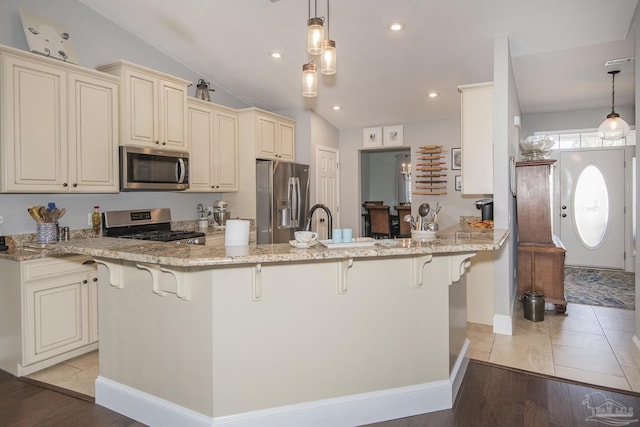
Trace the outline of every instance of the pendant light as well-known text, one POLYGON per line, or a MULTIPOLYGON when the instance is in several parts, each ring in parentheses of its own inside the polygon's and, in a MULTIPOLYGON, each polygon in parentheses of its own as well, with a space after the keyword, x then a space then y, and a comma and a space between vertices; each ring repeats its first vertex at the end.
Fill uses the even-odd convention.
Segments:
POLYGON ((335 41, 330 39, 330 23, 329 0, 327 0, 327 15, 326 19, 327 25, 326 38, 323 42, 323 49, 321 55, 321 73, 327 75, 331 75, 336 73, 336 46, 335 41))
POLYGON ((617 70, 611 71, 607 73, 612 75, 612 105, 611 112, 606 116, 606 120, 602 122, 598 129, 598 134, 600 138, 609 141, 618 140, 628 135, 630 128, 627 122, 620 118, 620 115, 615 112, 615 75, 621 71, 617 70))
MULTIPOLYGON (((330 40, 329 31, 329 0, 327 2, 326 18, 317 17, 317 0, 314 0, 314 17, 311 17, 311 0, 308 0, 308 12, 307 51, 309 55, 320 55, 320 73, 327 75, 331 75, 336 73, 336 41, 330 40), (326 33, 323 27, 326 21, 326 33)), ((318 84, 317 65, 311 58, 309 62, 303 65, 302 85, 303 87, 303 96, 308 97, 315 97, 318 93, 317 86, 318 84)))
POLYGON ((311 19, 311 0, 308 0, 308 10, 309 10, 307 23, 308 27, 307 36, 307 50, 310 55, 319 55, 322 51, 322 46, 324 38, 324 30, 323 25, 325 21, 321 18, 317 17, 317 0, 314 0, 314 17, 311 19))
POLYGON ((312 61, 308 63, 303 65, 302 83, 303 89, 303 96, 308 97, 313 97, 317 96, 317 68, 316 64, 312 61))

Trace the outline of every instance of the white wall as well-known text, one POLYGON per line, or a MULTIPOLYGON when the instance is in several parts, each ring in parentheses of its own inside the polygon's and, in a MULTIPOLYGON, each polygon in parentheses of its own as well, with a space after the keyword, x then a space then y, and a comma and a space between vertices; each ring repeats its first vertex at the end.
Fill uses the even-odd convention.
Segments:
MULTIPOLYGON (((361 164, 359 151, 364 150, 363 143, 363 128, 340 129, 340 153, 341 159, 340 178, 342 183, 341 188, 341 214, 342 226, 361 231, 361 208, 360 204, 362 185, 360 178, 362 173, 375 174, 374 170, 368 170, 368 164, 361 164)), ((460 117, 447 120, 428 121, 407 123, 403 124, 404 146, 409 148, 412 156, 412 166, 416 163, 418 147, 426 145, 443 145, 445 160, 450 168, 450 148, 460 148, 460 117)), ((473 203, 479 197, 462 196, 460 192, 454 190, 454 176, 460 174, 459 170, 448 169, 447 174, 448 186, 447 195, 437 196, 414 195, 412 204, 415 215, 419 203, 427 202, 433 205, 438 202, 443 206, 439 219, 441 228, 448 227, 458 222, 461 216, 479 216, 480 214, 473 203)), ((487 177, 491 180, 491 171, 487 170, 487 177)), ((415 183, 415 171, 412 178, 415 183)))
MULTIPOLYGON (((199 79, 199 73, 188 69, 112 23, 75 0, 1 0, 0 5, 0 43, 19 49, 29 50, 18 12, 18 8, 24 8, 65 26, 72 36, 79 64, 91 69, 97 65, 123 59, 195 82, 199 79)), ((7 235, 35 232, 35 222, 27 215, 27 207, 52 202, 68 209, 60 223, 73 229, 88 228, 86 216, 95 204, 106 210, 159 207, 171 207, 173 219, 182 220, 196 218, 196 204, 201 203, 210 204, 213 200, 224 198, 224 194, 196 194, 160 192, 148 193, 137 193, 71 195, 65 194, 40 194, 34 195, 0 194, 0 214, 5 218, 0 234, 7 235)), ((213 94, 213 102, 237 108, 248 106, 219 88, 212 85, 217 90, 213 94)), ((196 89, 192 86, 189 93, 193 95, 196 89)))
MULTIPOLYGON (((565 111, 550 113, 537 113, 523 114, 521 137, 524 138, 531 135, 537 131, 564 130, 589 129, 596 129, 605 119, 610 110, 600 108, 598 109, 589 109, 570 111, 565 111)), ((631 125, 635 124, 635 106, 616 106, 616 112, 626 121, 631 125)))
POLYGON ((516 295, 516 241, 515 202, 511 192, 509 162, 510 158, 518 154, 519 129, 513 125, 515 116, 521 116, 517 91, 513 74, 509 45, 509 40, 507 36, 497 36, 494 42, 494 167, 493 175, 494 189, 494 223, 496 228, 507 229, 511 232, 509 239, 501 250, 495 252, 494 277, 495 301, 494 332, 508 334, 512 332, 511 322, 512 312, 516 295))

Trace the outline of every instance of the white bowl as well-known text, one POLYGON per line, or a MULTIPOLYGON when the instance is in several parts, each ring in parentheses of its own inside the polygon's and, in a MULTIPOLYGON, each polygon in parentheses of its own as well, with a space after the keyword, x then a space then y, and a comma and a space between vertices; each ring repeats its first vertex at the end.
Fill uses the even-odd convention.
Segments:
POLYGON ((436 231, 420 230, 411 230, 411 238, 414 240, 428 241, 435 240, 437 232, 436 231))

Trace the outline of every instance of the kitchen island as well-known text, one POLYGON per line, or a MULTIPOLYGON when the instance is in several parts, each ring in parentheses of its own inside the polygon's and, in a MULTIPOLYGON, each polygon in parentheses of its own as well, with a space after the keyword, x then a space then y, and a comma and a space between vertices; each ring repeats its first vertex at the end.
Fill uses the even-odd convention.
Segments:
POLYGON ((309 249, 296 249, 287 244, 251 245, 247 247, 185 246, 107 238, 73 240, 55 245, 54 252, 90 255, 97 261, 99 282, 100 373, 96 383, 96 402, 149 425, 170 426, 300 426, 357 425, 450 408, 465 372, 467 361, 465 268, 478 250, 500 250, 509 234, 503 230, 477 230, 456 227, 440 232, 436 241, 422 242, 403 239, 365 247, 330 249, 317 245, 309 249))

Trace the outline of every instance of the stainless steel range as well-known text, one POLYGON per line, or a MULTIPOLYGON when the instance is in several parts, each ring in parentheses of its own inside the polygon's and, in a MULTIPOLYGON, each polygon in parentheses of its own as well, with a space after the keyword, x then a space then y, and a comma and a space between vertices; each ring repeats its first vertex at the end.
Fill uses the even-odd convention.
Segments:
POLYGON ((206 240, 205 233, 196 231, 176 230, 171 230, 171 213, 169 208, 157 208, 155 209, 147 209, 112 211, 103 212, 103 235, 107 237, 114 237, 165 242, 172 242, 178 244, 195 244, 204 245, 206 240))

